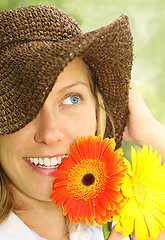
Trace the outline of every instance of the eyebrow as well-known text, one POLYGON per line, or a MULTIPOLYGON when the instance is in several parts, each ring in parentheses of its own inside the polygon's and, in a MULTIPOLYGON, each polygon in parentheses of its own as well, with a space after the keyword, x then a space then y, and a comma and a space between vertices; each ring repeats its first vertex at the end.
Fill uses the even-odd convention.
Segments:
POLYGON ((80 81, 78 81, 78 82, 70 84, 71 85, 66 86, 59 90, 59 92, 61 92, 66 91, 66 90, 78 85, 82 85, 88 88, 89 87, 88 84, 80 81))

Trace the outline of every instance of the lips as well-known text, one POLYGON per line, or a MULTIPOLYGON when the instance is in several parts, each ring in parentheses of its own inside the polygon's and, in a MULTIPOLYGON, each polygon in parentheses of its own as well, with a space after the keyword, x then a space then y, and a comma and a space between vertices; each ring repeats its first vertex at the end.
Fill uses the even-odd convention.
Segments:
POLYGON ((31 163, 37 166, 37 167, 46 168, 54 168, 58 165, 61 164, 62 160, 64 157, 68 157, 68 155, 61 155, 63 156, 51 157, 52 158, 46 157, 26 157, 26 161, 27 160, 31 163))

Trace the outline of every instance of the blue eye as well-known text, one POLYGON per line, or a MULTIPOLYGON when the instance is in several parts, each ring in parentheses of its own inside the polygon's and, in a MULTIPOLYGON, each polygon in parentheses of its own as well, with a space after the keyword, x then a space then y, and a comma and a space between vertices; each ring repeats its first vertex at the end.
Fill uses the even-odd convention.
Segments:
POLYGON ((64 105, 69 105, 70 103, 70 105, 79 103, 79 97, 75 96, 70 96, 72 97, 67 97, 63 102, 64 105))
POLYGON ((75 96, 74 97, 70 97, 70 101, 74 104, 78 103, 79 102, 79 98, 75 96))

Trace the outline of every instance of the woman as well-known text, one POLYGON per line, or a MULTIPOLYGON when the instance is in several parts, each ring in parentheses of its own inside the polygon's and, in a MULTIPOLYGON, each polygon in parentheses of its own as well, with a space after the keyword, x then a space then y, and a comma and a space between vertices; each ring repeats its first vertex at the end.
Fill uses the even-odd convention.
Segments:
MULTIPOLYGON (((114 137, 118 148, 121 144, 123 132, 125 138, 141 145, 145 142, 159 150, 164 159, 164 150, 158 140, 154 142, 148 133, 152 135, 148 123, 155 123, 155 128, 159 135, 160 141, 164 128, 153 119, 134 87, 130 87, 130 95, 129 108, 130 114, 126 130, 124 131, 128 115, 128 94, 132 63, 132 37, 127 16, 123 15, 112 24, 95 31, 83 34, 75 20, 63 12, 53 7, 45 6, 35 6, 1 12, 0 32, 1 38, 0 46, 1 56, 1 80, 2 84, 1 93, 1 129, 0 144, 1 188, 0 239, 7 239, 72 239, 104 239, 101 229, 96 226, 87 228, 82 226, 72 230, 72 225, 68 223, 62 213, 49 198, 52 191, 53 178, 51 174, 61 162, 62 158, 68 154, 70 144, 74 142, 78 137, 84 137, 101 134, 108 137, 114 137), (145 118, 141 120, 141 108, 145 110, 145 118), (137 120, 141 134, 135 128, 137 120), (135 103, 134 98, 140 101, 140 103, 135 103)), ((113 230, 109 240, 122 239, 121 234, 113 230)))

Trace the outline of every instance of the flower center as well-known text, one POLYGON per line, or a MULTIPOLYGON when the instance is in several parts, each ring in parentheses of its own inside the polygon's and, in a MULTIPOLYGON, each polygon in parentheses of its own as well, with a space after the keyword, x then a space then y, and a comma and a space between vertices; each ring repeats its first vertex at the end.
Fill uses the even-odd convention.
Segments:
POLYGON ((134 190, 135 198, 139 204, 144 204, 145 202, 146 197, 147 193, 147 189, 145 185, 141 182, 140 183, 139 181, 135 183, 133 190, 134 190))
POLYGON ((95 181, 95 176, 91 173, 87 173, 89 174, 84 175, 82 179, 82 181, 83 185, 88 186, 92 185, 95 181))
POLYGON ((67 185, 67 189, 71 195, 72 196, 76 197, 78 199, 84 199, 86 202, 88 199, 92 199, 97 197, 99 193, 104 191, 108 176, 107 175, 107 171, 105 166, 101 160, 97 159, 84 159, 78 163, 73 167, 70 169, 70 173, 68 175, 67 185))

